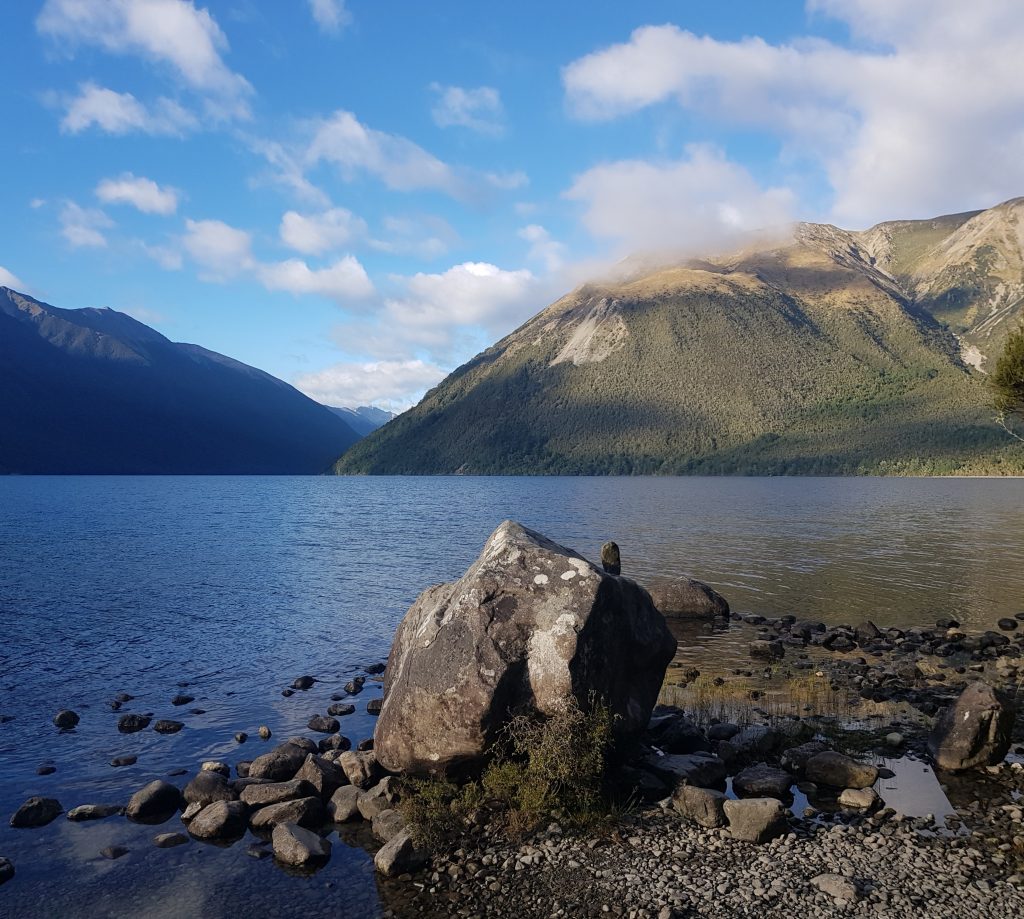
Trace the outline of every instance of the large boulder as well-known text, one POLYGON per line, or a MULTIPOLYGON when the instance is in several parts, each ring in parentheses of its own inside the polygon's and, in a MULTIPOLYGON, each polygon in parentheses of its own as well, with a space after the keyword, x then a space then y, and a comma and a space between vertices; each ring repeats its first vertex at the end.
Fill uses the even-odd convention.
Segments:
POLYGON ((960 771, 979 766, 993 765, 1002 761, 1009 749, 1015 716, 1012 706, 1001 701, 991 687, 979 680, 967 686, 955 702, 944 710, 929 738, 929 748, 938 767, 952 771, 960 771))
POLYGON ((861 763, 843 754, 832 751, 827 751, 816 754, 805 762, 805 774, 807 779, 813 783, 843 789, 847 788, 858 789, 871 787, 878 780, 878 769, 874 765, 861 763))
POLYGON ((508 520, 491 535, 478 559, 458 582, 431 587, 411 607, 396 633, 386 670, 384 702, 376 728, 374 749, 381 765, 393 772, 442 773, 477 765, 513 711, 555 712, 573 695, 585 707, 593 697, 604 701, 613 713, 615 730, 621 738, 638 736, 646 726, 677 644, 646 591, 628 579, 607 574, 574 552, 508 520))
POLYGON ((649 588, 651 597, 657 609, 666 617, 709 619, 729 617, 730 607, 724 597, 703 583, 686 577, 681 577, 670 580, 660 581, 649 588))

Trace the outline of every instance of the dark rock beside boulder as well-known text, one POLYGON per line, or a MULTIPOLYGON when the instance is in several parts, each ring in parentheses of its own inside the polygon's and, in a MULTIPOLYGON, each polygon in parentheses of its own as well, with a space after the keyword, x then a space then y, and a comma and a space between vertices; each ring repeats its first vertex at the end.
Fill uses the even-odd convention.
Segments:
POLYGON ((168 819, 180 808, 182 801, 181 793, 177 787, 161 780, 155 780, 134 794, 130 800, 125 812, 128 819, 142 824, 155 824, 162 823, 168 819))
POLYGON ((59 801, 53 798, 39 797, 30 797, 18 809, 10 819, 10 826, 14 828, 37 828, 47 825, 64 811, 59 801))
POLYGON ((725 618, 729 616, 730 608, 725 598, 710 587, 698 581, 685 577, 655 583, 648 589, 655 606, 662 615, 671 618, 687 618, 704 619, 725 618))
POLYGON ((243 836, 247 830, 249 810, 245 802, 220 800, 207 805, 192 819, 188 826, 189 833, 194 837, 202 840, 215 841, 237 840, 243 836))
POLYGON ((929 748, 938 767, 952 771, 960 771, 979 766, 995 765, 1004 758, 1010 746, 1015 716, 1011 703, 1003 702, 989 685, 980 680, 968 685, 955 702, 944 710, 929 738, 929 748))
POLYGON ((606 574, 577 554, 508 520, 491 535, 478 559, 458 582, 428 588, 408 611, 396 634, 386 672, 385 699, 375 733, 375 749, 381 764, 391 772, 440 773, 477 766, 513 711, 524 709, 549 714, 559 710, 572 695, 586 706, 593 697, 606 701, 614 718, 614 729, 620 738, 635 738, 645 729, 677 644, 645 591, 631 580, 606 574))

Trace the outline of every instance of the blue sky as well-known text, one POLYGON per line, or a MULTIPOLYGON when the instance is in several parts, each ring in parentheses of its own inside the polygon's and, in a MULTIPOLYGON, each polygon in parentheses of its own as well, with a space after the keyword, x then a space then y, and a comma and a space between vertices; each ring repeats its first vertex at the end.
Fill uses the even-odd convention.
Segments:
POLYGON ((798 219, 829 220, 848 227, 988 206, 1024 192, 1024 85, 1018 76, 1024 25, 1013 0, 815 0, 811 2, 585 2, 500 4, 350 0, 17 0, 0 8, 5 60, 0 106, 4 126, 0 280, 62 307, 105 306, 129 312, 175 340, 195 342, 269 371, 327 403, 403 408, 453 368, 577 284, 627 255, 652 249, 691 252, 722 250, 752 231, 798 219))

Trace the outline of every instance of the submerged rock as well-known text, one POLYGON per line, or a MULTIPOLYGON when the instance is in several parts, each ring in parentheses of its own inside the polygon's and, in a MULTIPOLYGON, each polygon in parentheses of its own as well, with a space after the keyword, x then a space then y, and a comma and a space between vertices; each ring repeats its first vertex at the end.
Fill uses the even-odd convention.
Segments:
POLYGON ((331 843, 310 830, 296 825, 284 823, 274 828, 272 839, 274 855, 282 863, 296 867, 313 867, 324 863, 329 859, 331 852, 331 843))
POLYGON ((100 855, 104 858, 110 860, 115 860, 120 858, 129 853, 129 849, 123 846, 117 845, 109 846, 101 850, 100 855))
POLYGON ((80 716, 75 712, 71 710, 61 710, 54 716, 53 721, 55 726, 63 730, 67 730, 72 729, 78 725, 80 721, 80 716))
POLYGON ((585 706, 593 697, 604 701, 610 708, 619 737, 636 737, 646 726, 677 644, 645 591, 631 580, 608 575, 578 555, 508 520, 491 535, 478 559, 458 582, 428 588, 408 611, 395 636, 386 672, 384 702, 375 733, 375 751, 387 770, 414 773, 438 773, 479 764, 497 733, 519 709, 553 714, 573 695, 585 706))
POLYGON ((944 710, 929 738, 929 748, 938 767, 952 771, 960 771, 979 766, 993 765, 1002 761, 1009 749, 1015 716, 1011 704, 1002 702, 991 687, 981 680, 968 685, 955 702, 944 710))
POLYGON ((0 856, 0 885, 2 885, 13 878, 15 874, 15 869, 14 864, 8 859, 0 856))
POLYGON ((28 798, 10 818, 10 826, 14 828, 37 828, 47 825, 64 811, 58 799, 37 796, 28 798))
POLYGON ((98 804, 88 804, 75 807, 68 811, 66 816, 68 820, 75 822, 97 820, 124 813, 125 809, 122 805, 98 804))
POLYGON ((675 579, 656 583, 648 589, 657 609, 666 617, 705 619, 724 618, 729 616, 730 610, 729 604, 723 596, 704 583, 685 577, 680 577, 675 579))
POLYGON ((130 713, 122 716, 118 721, 117 728, 122 733, 133 733, 141 731, 148 727, 151 721, 150 717, 138 714, 130 713))
POLYGON ((182 833, 165 833, 157 835, 153 839, 153 844, 159 848, 172 848, 184 844, 188 842, 188 837, 182 833))

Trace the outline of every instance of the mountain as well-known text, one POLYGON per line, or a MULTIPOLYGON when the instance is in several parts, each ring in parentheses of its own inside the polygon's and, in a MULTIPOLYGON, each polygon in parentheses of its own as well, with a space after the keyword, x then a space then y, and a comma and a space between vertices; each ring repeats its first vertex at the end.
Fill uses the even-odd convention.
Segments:
POLYGON ((328 406, 329 410, 340 417, 360 436, 366 436, 396 417, 395 413, 371 406, 361 406, 357 408, 339 407, 328 406))
POLYGON ((0 473, 83 473, 308 474, 326 471, 335 457, 359 437, 340 417, 271 375, 196 345, 175 343, 129 316, 109 309, 60 309, 0 286, 0 473))
POLYGON ((583 285, 448 376, 414 408, 352 447, 335 465, 336 473, 708 474, 1023 473, 1024 451, 994 424, 983 372, 1024 310, 1024 199, 1014 199, 992 209, 919 221, 896 221, 856 233, 827 225, 801 224, 789 235, 722 256, 633 271, 629 277, 583 285))

